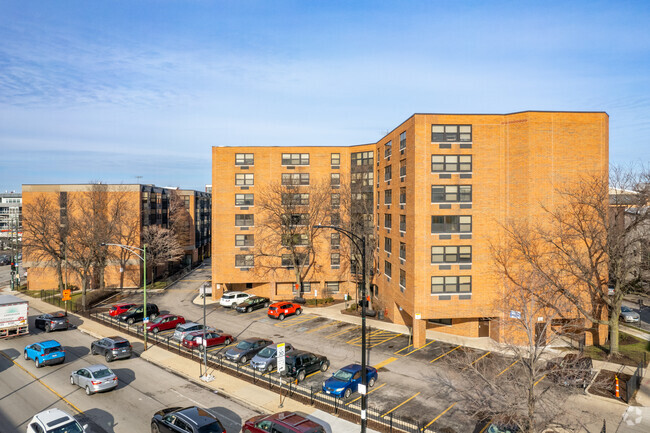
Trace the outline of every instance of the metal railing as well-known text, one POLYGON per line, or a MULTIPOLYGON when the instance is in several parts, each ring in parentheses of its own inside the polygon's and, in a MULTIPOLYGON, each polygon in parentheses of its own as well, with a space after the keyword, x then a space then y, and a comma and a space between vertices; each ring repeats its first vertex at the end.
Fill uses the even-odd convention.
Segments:
POLYGON ((628 404, 634 396, 636 392, 640 387, 643 376, 643 370, 645 365, 645 360, 640 362, 637 367, 633 375, 627 380, 626 385, 626 401, 628 404))

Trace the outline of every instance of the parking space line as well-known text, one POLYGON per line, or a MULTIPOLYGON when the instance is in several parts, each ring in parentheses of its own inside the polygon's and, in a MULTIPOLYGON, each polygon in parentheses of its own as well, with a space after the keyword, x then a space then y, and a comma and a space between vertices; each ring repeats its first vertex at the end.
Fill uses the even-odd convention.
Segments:
POLYGON ((400 352, 413 346, 414 345, 411 344, 407 345, 407 346, 403 348, 398 350, 399 351, 394 352, 394 354, 400 354, 400 352))
POLYGON ((441 417, 447 412, 454 406, 458 403, 456 402, 455 402, 452 404, 446 409, 436 417, 430 422, 421 429, 421 431, 423 431, 427 429, 427 428, 441 417))
POLYGON ((349 328, 337 331, 325 337, 327 339, 332 339, 343 334, 353 330, 357 330, 361 328, 361 326, 354 326, 349 328))
POLYGON ((439 356, 431 361, 429 362, 432 363, 443 357, 456 350, 460 348, 462 346, 460 345, 439 356))
POLYGON ((398 359, 399 358, 393 357, 391 357, 373 366, 375 368, 378 370, 383 367, 392 362, 398 359))
POLYGON ((403 355, 401 355, 405 357, 410 355, 424 348, 430 344, 431 344, 436 341, 434 340, 433 340, 419 348, 415 348, 414 350, 410 350, 409 352, 403 355))
POLYGON ((542 380, 546 377, 546 374, 542 376, 539 380, 534 383, 534 387, 535 386, 542 380))
MULTIPOLYGON (((368 395, 380 389, 381 388, 386 385, 386 383, 382 383, 382 384, 369 391, 366 395, 368 395)), ((349 401, 351 402, 346 403, 346 407, 347 406, 361 399, 362 397, 361 395, 353 400, 349 401)))
POLYGON ((518 359, 511 364, 505 369, 499 373, 496 377, 498 377, 502 374, 504 373, 514 365, 520 361, 520 359, 518 359))
POLYGON ((408 402, 420 394, 422 392, 418 392, 412 396, 395 407, 387 412, 381 415, 382 418, 394 411, 408 402))
POLYGON ((490 426, 492 419, 491 419, 489 420, 488 420, 485 426, 481 429, 479 433, 484 433, 486 429, 490 426))
MULTIPOLYGON (((475 364, 477 362, 483 358, 487 356, 492 352, 488 351, 483 355, 473 361, 470 365, 471 366, 475 364)), ((467 368, 470 366, 466 367, 467 368)))
MULTIPOLYGON (((309 378, 321 372, 322 371, 318 370, 306 376, 305 375, 305 379, 309 378)), ((298 379, 296 378, 293 382, 294 384, 298 384, 298 379)))
POLYGON ((336 322, 328 323, 324 325, 308 331, 306 332, 305 333, 305 334, 315 332, 320 330, 337 324, 341 322, 339 321, 334 321, 336 322))
POLYGON ((305 323, 309 321, 317 318, 321 316, 313 315, 309 315, 311 316, 304 316, 300 318, 296 318, 285 321, 275 324, 275 326, 279 327, 286 328, 300 324, 305 323))
POLYGON ((372 348, 384 343, 400 336, 404 334, 396 334, 392 336, 383 340, 376 342, 378 343, 372 344, 368 347, 372 348))

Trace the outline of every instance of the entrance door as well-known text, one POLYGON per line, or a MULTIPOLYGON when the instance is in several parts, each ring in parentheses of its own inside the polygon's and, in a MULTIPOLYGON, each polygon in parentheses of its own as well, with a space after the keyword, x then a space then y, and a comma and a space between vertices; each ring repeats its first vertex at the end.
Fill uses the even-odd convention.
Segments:
POLYGON ((489 326, 490 320, 488 319, 479 319, 479 337, 489 337, 490 335, 490 330, 489 326))
POLYGON ((536 344, 539 346, 545 346, 547 338, 546 333, 546 324, 544 323, 539 323, 535 324, 535 334, 536 344))

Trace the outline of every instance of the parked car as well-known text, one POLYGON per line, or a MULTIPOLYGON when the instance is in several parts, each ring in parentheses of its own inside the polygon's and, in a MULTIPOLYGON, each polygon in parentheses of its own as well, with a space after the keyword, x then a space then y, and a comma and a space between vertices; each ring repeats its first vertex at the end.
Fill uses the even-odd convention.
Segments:
POLYGON ((82 433, 86 431, 87 425, 82 426, 69 414, 59 409, 53 408, 36 414, 29 423, 27 429, 27 433, 82 433))
POLYGON ((130 309, 131 308, 137 305, 138 304, 132 303, 119 303, 121 304, 116 304, 111 306, 109 310, 109 315, 112 316, 118 316, 124 313, 130 309))
POLYGON ((323 426, 294 412, 281 412, 270 415, 262 415, 256 416, 246 421, 242 429, 243 433, 266 433, 271 432, 304 433, 325 433, 326 431, 323 426))
POLYGON ((65 360, 65 351, 59 342, 55 340, 48 340, 38 343, 34 343, 25 347, 24 350, 24 359, 29 360, 30 359, 34 361, 37 368, 39 368, 43 365, 63 364, 65 360))
POLYGON ((287 316, 295 314, 295 315, 299 315, 302 313, 302 309, 300 305, 296 303, 288 302, 279 302, 270 305, 267 312, 267 315, 272 318, 275 318, 281 321, 287 316))
POLYGON ((546 369, 548 370, 547 377, 551 380, 562 385, 569 386, 577 386, 585 388, 591 383, 593 364, 591 357, 582 356, 575 354, 568 354, 561 358, 556 358, 547 362, 546 369))
POLYGON ((132 346, 129 341, 122 337, 116 336, 108 337, 98 340, 92 342, 90 349, 92 355, 100 355, 104 356, 107 362, 111 362, 116 359, 120 359, 124 358, 127 359, 131 357, 132 353, 132 346))
POLYGON ((205 336, 207 344, 203 345, 203 330, 192 332, 186 335, 182 341, 182 346, 189 348, 198 348, 199 350, 203 350, 204 346, 209 347, 220 345, 229 345, 234 339, 231 335, 214 331, 206 331, 205 336))
POLYGON ((10 265, 11 261, 8 255, 4 255, 0 256, 0 266, 10 265))
POLYGON ((220 298, 219 303, 222 307, 231 308, 243 302, 254 295, 242 292, 227 292, 220 298))
POLYGON ((106 366, 101 364, 96 364, 73 371, 70 376, 70 381, 72 385, 77 385, 82 388, 84 388, 87 395, 90 395, 97 392, 113 390, 118 386, 118 378, 112 370, 106 366))
POLYGON ((268 298, 256 296, 253 296, 238 304, 235 308, 237 312, 244 313, 249 313, 255 310, 269 307, 270 303, 270 299, 268 298))
POLYGON ((620 321, 622 321, 628 323, 634 323, 639 322, 640 318, 640 315, 627 306, 621 306, 621 312, 619 317, 620 321))
POLYGON ((284 375, 295 378, 300 382, 308 375, 319 370, 323 372, 327 371, 330 364, 327 357, 304 351, 295 350, 286 354, 286 369, 284 375))
MULTIPOLYGON (((144 305, 137 305, 130 308, 130 309, 118 316, 118 319, 131 325, 135 323, 143 320, 144 316, 144 305)), ((156 318, 159 314, 159 310, 157 304, 147 304, 147 314, 150 320, 156 318)))
MULTIPOLYGON (((348 398, 352 393, 357 392, 359 384, 363 383, 362 382, 361 364, 351 364, 342 368, 336 372, 329 378, 323 382, 322 390, 327 394, 343 398, 348 398)), ((368 387, 373 387, 378 377, 376 368, 368 366, 366 369, 368 387)))
MULTIPOLYGON (((277 347, 278 343, 276 343, 265 347, 252 358, 250 364, 255 370, 262 372, 269 372, 277 367, 277 347)), ((285 347, 285 353, 287 353, 294 349, 292 345, 286 342, 285 347)))
POLYGON ((182 408, 180 407, 174 407, 161 410, 155 413, 151 421, 151 433, 174 433, 178 432, 187 433, 226 433, 225 429, 219 420, 212 414, 205 409, 194 406, 182 408))
MULTIPOLYGON (((196 331, 203 330, 203 325, 195 322, 186 322, 176 326, 175 331, 171 338, 173 340, 181 343, 185 336, 190 333, 196 331)), ((220 330, 217 330, 213 327, 207 326, 205 331, 209 331, 224 332, 220 330)))
POLYGON ((270 340, 259 338, 249 338, 239 342, 236 346, 231 348, 226 351, 225 356, 227 359, 245 364, 259 352, 264 348, 274 343, 270 340))
POLYGON ((36 328, 42 329, 46 332, 49 332, 55 330, 63 329, 67 330, 70 326, 68 317, 66 313, 62 312, 54 312, 56 313, 44 314, 40 315, 36 317, 35 322, 36 328))
POLYGON ((161 315, 150 321, 147 325, 147 331, 156 334, 160 331, 175 329, 177 325, 186 323, 186 322, 183 316, 171 315, 170 313, 165 315, 161 315))
POLYGON ((520 431, 519 427, 515 424, 505 424, 497 422, 491 422, 485 431, 488 433, 517 433, 520 431))

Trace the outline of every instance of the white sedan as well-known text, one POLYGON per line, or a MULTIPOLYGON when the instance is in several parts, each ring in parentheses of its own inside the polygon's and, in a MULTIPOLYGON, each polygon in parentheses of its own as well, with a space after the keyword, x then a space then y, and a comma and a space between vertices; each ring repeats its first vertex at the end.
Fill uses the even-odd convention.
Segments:
POLYGON ((54 408, 39 413, 34 416, 27 427, 27 433, 53 433, 57 432, 76 433, 82 433, 86 431, 87 425, 82 426, 69 414, 59 409, 54 408))

